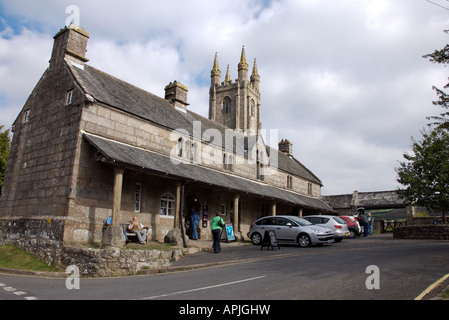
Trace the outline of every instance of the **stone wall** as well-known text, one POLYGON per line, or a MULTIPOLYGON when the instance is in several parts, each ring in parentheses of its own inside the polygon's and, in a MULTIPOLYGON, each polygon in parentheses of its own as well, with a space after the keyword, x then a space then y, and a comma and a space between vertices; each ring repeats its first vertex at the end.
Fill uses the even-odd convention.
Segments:
POLYGON ((161 268, 168 267, 172 261, 178 260, 183 254, 183 250, 178 248, 166 251, 158 250, 139 250, 123 249, 110 247, 103 249, 95 249, 87 247, 63 246, 62 242, 62 238, 64 231, 64 220, 46 218, 38 219, 4 219, 0 220, 0 245, 7 244, 13 244, 26 251, 48 264, 53 264, 64 268, 70 265, 75 265, 80 269, 80 274, 84 276, 121 276, 135 274, 143 270, 158 270, 161 268))
POLYGON ((108 247, 104 249, 97 249, 78 247, 72 247, 68 246, 63 248, 61 256, 61 264, 65 266, 71 265, 75 265, 79 268, 81 276, 98 276, 102 277, 111 276, 123 276, 137 273, 143 270, 152 270, 156 271, 161 268, 170 266, 171 261, 175 261, 179 259, 183 253, 182 249, 174 249, 170 251, 150 250, 139 250, 123 249, 112 247, 108 247))
POLYGON ((445 240, 449 240, 449 225, 422 225, 418 226, 415 225, 411 226, 400 226, 395 228, 393 232, 393 237, 396 239, 426 239, 445 240))
POLYGON ((17 219, 0 219, 0 245, 5 244, 13 244, 22 249, 37 257, 48 264, 54 263, 56 264, 60 259, 60 255, 62 248, 62 242, 65 222, 63 219, 43 218, 39 219, 39 218, 28 219, 24 218, 19 218, 17 219))

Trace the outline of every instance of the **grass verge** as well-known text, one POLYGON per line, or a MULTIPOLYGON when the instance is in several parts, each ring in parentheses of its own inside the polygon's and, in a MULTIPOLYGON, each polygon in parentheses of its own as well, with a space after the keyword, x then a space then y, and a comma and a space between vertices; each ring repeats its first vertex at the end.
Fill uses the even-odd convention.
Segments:
POLYGON ((13 269, 33 271, 58 272, 62 271, 61 270, 52 265, 48 266, 45 262, 41 261, 34 256, 17 247, 13 245, 2 245, 0 248, 0 267, 4 268, 13 269))

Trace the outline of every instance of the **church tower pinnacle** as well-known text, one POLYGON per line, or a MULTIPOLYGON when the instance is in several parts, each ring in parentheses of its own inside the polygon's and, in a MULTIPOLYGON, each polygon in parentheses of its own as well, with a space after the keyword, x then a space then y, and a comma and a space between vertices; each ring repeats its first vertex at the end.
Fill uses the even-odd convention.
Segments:
POLYGON ((248 74, 249 66, 246 60, 245 48, 243 46, 238 67, 238 78, 233 82, 230 75, 230 70, 228 65, 224 83, 220 80, 221 72, 218 65, 218 55, 216 52, 213 67, 211 73, 211 82, 209 108, 209 119, 221 124, 229 128, 240 131, 249 136, 257 135, 261 129, 260 116, 260 94, 259 90, 260 78, 258 71, 256 60, 255 59, 250 80, 248 74))
POLYGON ((249 66, 246 61, 245 49, 243 45, 241 56, 241 57, 240 61, 238 65, 238 77, 240 81, 244 81, 248 80, 248 70, 249 66))
POLYGON ((258 73, 257 62, 255 58, 254 60, 254 64, 251 77, 250 78, 251 83, 259 90, 260 82, 260 77, 258 73))
POLYGON ((218 53, 215 53, 215 56, 213 68, 211 72, 211 84, 212 86, 220 84, 221 72, 219 68, 218 61, 218 53))

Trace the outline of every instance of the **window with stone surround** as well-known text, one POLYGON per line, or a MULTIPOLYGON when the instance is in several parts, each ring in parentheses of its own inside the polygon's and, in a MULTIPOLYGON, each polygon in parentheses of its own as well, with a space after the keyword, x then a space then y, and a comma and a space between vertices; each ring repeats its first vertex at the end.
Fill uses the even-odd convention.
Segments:
POLYGON ((169 193, 165 193, 161 198, 160 213, 160 215, 165 216, 174 216, 176 208, 175 197, 169 193))
POLYGON ((29 122, 30 114, 31 110, 29 109, 24 112, 23 120, 23 124, 25 124, 29 122))
POLYGON ((74 91, 73 89, 69 91, 68 90, 66 97, 66 104, 67 106, 71 104, 72 104, 73 100, 74 91))
POLYGON ((232 101, 230 97, 228 96, 226 96, 223 100, 223 114, 231 114, 232 112, 232 101))

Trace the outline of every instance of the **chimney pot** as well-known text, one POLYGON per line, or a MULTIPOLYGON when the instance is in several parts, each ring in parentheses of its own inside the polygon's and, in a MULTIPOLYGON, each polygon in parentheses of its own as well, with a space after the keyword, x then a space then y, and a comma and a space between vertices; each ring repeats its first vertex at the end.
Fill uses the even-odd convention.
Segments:
POLYGON ((89 37, 89 33, 85 30, 73 24, 62 29, 55 35, 54 40, 54 44, 53 48, 52 57, 50 61, 50 66, 55 67, 63 62, 64 59, 67 59, 78 64, 82 65, 89 60, 85 56, 87 50, 87 44, 89 37))
POLYGON ((280 151, 287 154, 288 155, 292 155, 292 148, 293 146, 291 142, 286 139, 282 139, 280 143, 279 144, 279 151, 280 151))
POLYGON ((184 85, 179 82, 175 81, 171 83, 165 87, 165 99, 169 101, 175 108, 181 111, 186 112, 187 106, 190 104, 187 102, 187 98, 188 88, 184 85))

